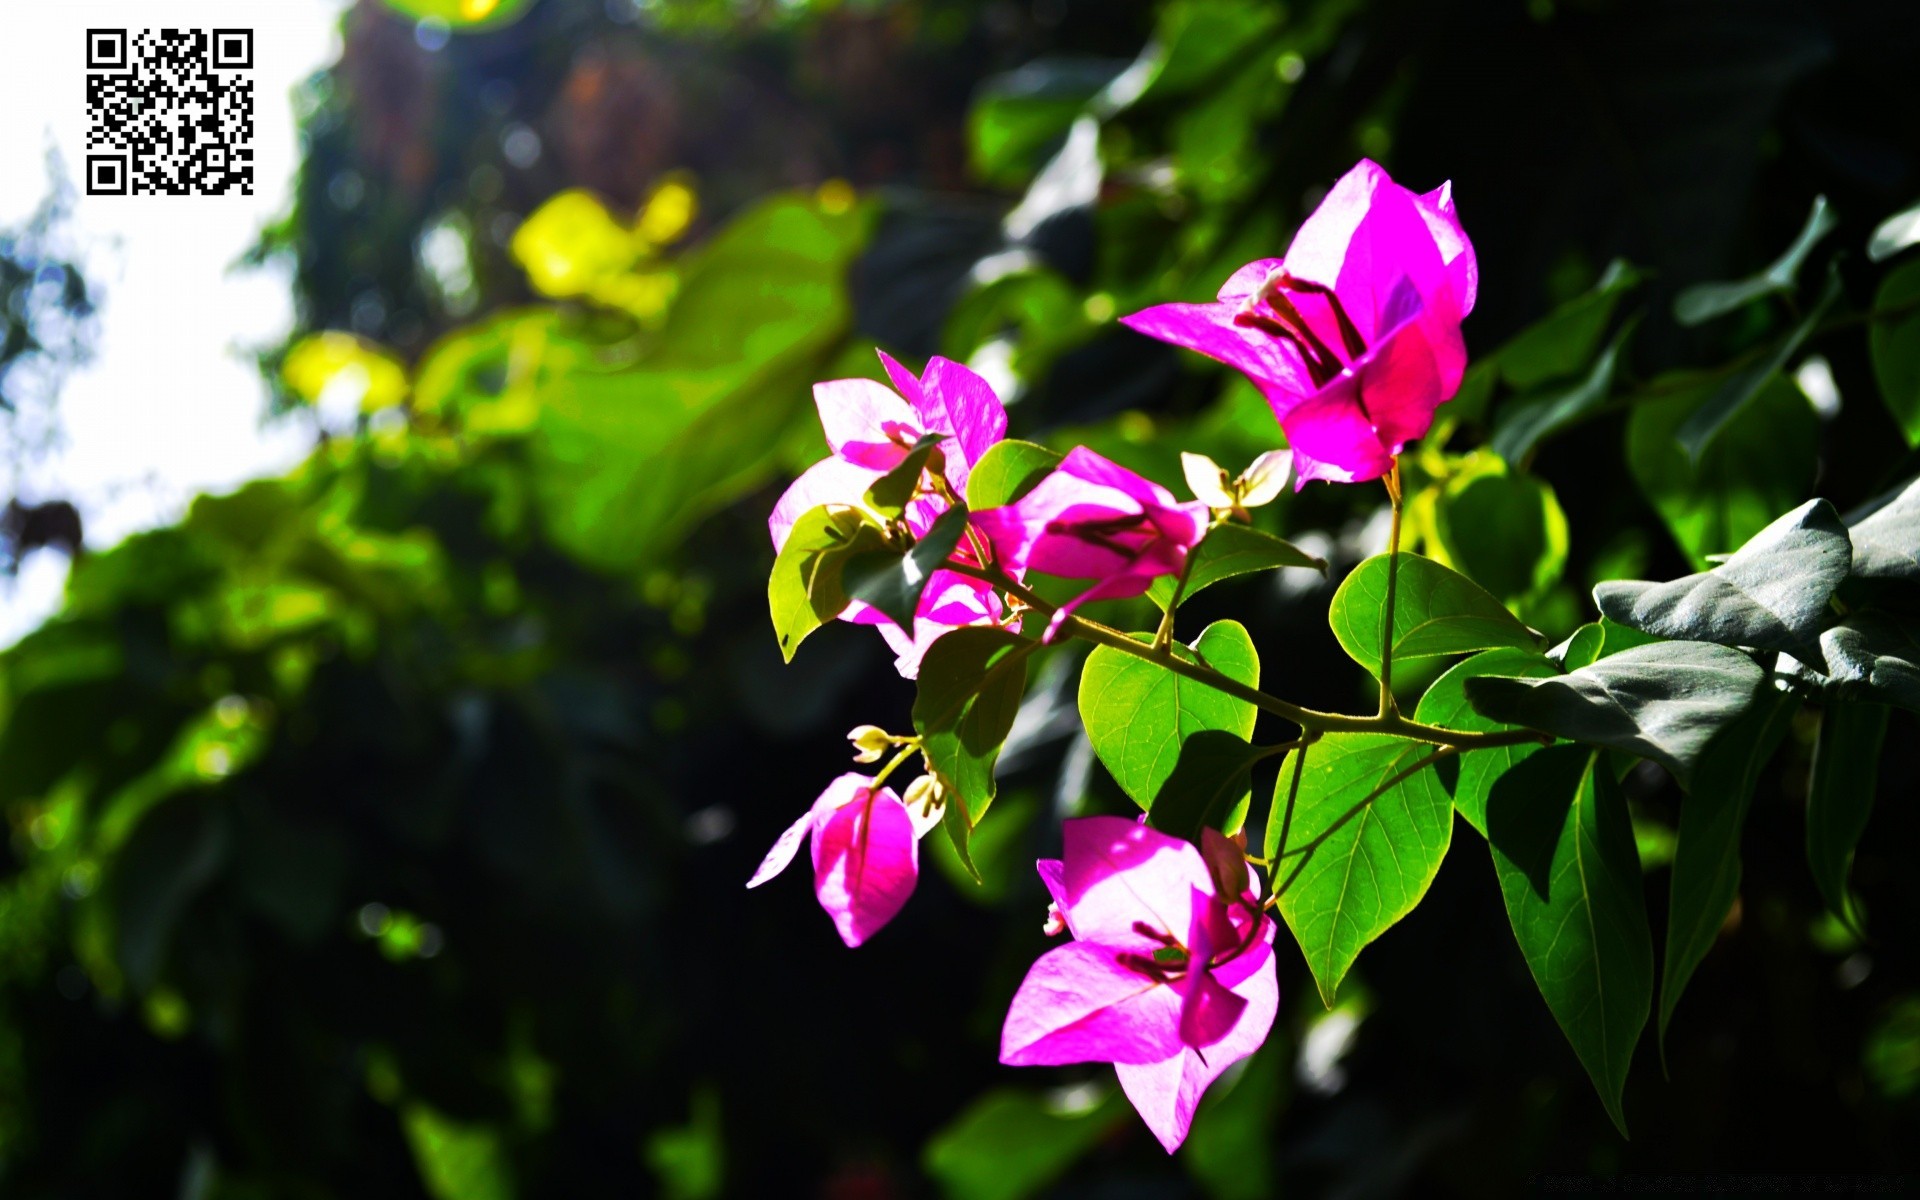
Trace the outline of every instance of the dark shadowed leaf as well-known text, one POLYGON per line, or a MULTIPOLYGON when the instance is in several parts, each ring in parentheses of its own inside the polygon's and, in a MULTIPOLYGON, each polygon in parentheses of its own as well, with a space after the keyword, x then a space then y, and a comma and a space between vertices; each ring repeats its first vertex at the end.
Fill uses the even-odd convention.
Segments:
POLYGON ((1308 747, 1293 804, 1286 799, 1293 775, 1293 754, 1279 771, 1273 814, 1287 827, 1286 842, 1278 847, 1273 876, 1280 911, 1302 948, 1324 1003, 1331 1008, 1340 983, 1362 949, 1409 913, 1425 894, 1449 848, 1453 804, 1430 761, 1436 748, 1383 734, 1330 733, 1308 747))
POLYGON ((1682 992, 1695 969, 1713 945, 1737 895, 1741 874, 1740 836, 1760 774, 1789 729, 1797 704, 1783 695, 1762 693, 1749 712, 1713 739, 1700 758, 1689 793, 1683 801, 1672 866, 1668 922, 1660 989, 1658 1033, 1664 1048, 1664 1036, 1682 992))
POLYGON ((1768 383, 1788 366, 1789 362, 1841 294, 1838 272, 1832 272, 1818 300, 1775 346, 1757 362, 1737 370, 1725 378, 1705 402, 1686 416, 1675 435, 1691 461, 1697 464, 1709 446, 1738 414, 1748 406, 1768 383))
POLYGON ((1599 622, 1589 622, 1578 627, 1565 641, 1547 652, 1547 657, 1565 671, 1572 671, 1591 664, 1601 656, 1606 638, 1604 629, 1599 622))
MULTIPOLYGON (((1402 552, 1394 612, 1394 660, 1402 660, 1484 650, 1499 647, 1535 648, 1540 640, 1487 591, 1464 576, 1425 557, 1402 552)), ((1373 673, 1378 674, 1388 572, 1388 555, 1379 555, 1362 562, 1345 578, 1333 599, 1328 616, 1335 635, 1349 656, 1373 673)))
POLYGON ((1828 907, 1858 933, 1861 923, 1846 885, 1854 852, 1870 815, 1877 787, 1879 762, 1890 711, 1885 705, 1839 701, 1830 703, 1823 712, 1815 751, 1807 805, 1807 859, 1815 882, 1828 907))
POLYGON ((1594 1083, 1612 1120, 1624 1135, 1627 1129, 1620 1101, 1634 1050, 1652 1005, 1653 951, 1642 892, 1641 870, 1626 809, 1601 754, 1580 747, 1556 746, 1533 754, 1499 779, 1487 801, 1488 838, 1505 905, 1518 943, 1542 995, 1594 1083))
POLYGON ((1552 488, 1545 482, 1488 458, 1494 469, 1465 473, 1449 480, 1436 505, 1435 533, 1449 563, 1504 602, 1515 603, 1540 595, 1557 583, 1564 570, 1569 542, 1566 517, 1552 488))
POLYGON ((1803 228, 1785 252, 1762 272, 1742 280, 1697 284, 1684 289, 1676 296, 1673 307, 1675 319, 1682 325, 1693 326, 1733 311, 1767 295, 1790 291, 1806 258, 1819 241, 1838 225, 1838 218, 1832 213, 1824 196, 1816 196, 1803 228))
POLYGON ((1177 760, 1152 801, 1149 820, 1156 829, 1189 840, 1197 840, 1208 825, 1231 835, 1243 826, 1250 796, 1252 766, 1268 755, 1264 749, 1250 745, 1246 739, 1222 730, 1205 729, 1181 741, 1177 760))
POLYGON ((1830 616, 1829 599, 1849 570, 1853 553, 1847 531, 1829 502, 1817 499, 1804 504, 1772 523, 1714 569, 1665 583, 1609 581, 1598 584, 1593 594, 1600 611, 1614 622, 1660 638, 1702 641, 1791 652, 1811 645, 1830 616))
POLYGON ((1001 628, 967 627, 947 633, 934 642, 921 662, 911 720, 922 739, 927 766, 945 788, 947 801, 944 825, 963 864, 977 877, 967 844, 971 834, 995 796, 994 767, 1000 748, 1010 730, 1025 689, 1027 658, 1040 644, 1001 628))
POLYGON ((114 915, 114 952, 130 984, 141 993, 153 986, 170 951, 176 927, 193 897, 209 884, 227 861, 231 837, 221 810, 202 796, 182 795, 157 805, 144 816, 118 853, 105 880, 105 896, 114 915))
POLYGON ((967 509, 957 505, 941 515, 906 554, 889 551, 857 554, 846 561, 842 574, 842 586, 849 599, 863 602, 881 611, 911 635, 914 629, 914 616, 931 575, 950 557, 966 529, 967 509))
POLYGON ((1878 288, 1874 303, 1875 318, 1869 329, 1869 346, 1876 381, 1883 401, 1911 445, 1920 445, 1920 262, 1909 262, 1889 273, 1878 288))
POLYGON ((1920 713, 1920 631, 1914 618, 1873 610, 1858 612, 1820 637, 1820 649, 1828 667, 1828 674, 1842 695, 1860 699, 1885 701, 1920 713))
MULTIPOLYGON (((1240 575, 1286 567, 1304 567, 1326 574, 1326 562, 1307 553, 1289 542, 1246 525, 1226 523, 1214 527, 1192 553, 1186 583, 1179 593, 1183 602, 1213 583, 1240 575)), ((1163 610, 1171 603, 1176 585, 1175 576, 1163 576, 1153 581, 1146 595, 1163 610)))
MULTIPOLYGON (((1414 718, 1420 722, 1454 730, 1479 732, 1514 728, 1474 711, 1466 696, 1466 680, 1483 676, 1543 678, 1556 676, 1561 672, 1537 651, 1503 648, 1481 652, 1451 668, 1431 684, 1420 701, 1414 718)), ((1541 747, 1537 742, 1467 751, 1461 755, 1453 791, 1454 806, 1479 833, 1486 833, 1486 799, 1493 785, 1510 767, 1541 747)))
POLYGON ((1491 439, 1492 448, 1502 458, 1514 465, 1523 464, 1539 442, 1593 414, 1606 401, 1611 390, 1619 355, 1635 324, 1630 320, 1607 346, 1584 377, 1564 387, 1554 389, 1540 395, 1518 397, 1501 406, 1491 439))
POLYGON ((935 460, 941 438, 937 433, 922 436, 910 450, 904 459, 869 487, 864 498, 867 508, 884 517, 899 517, 919 490, 923 475, 930 464, 938 471, 943 465, 935 460))
MULTIPOLYGON (((1122 788, 1142 809, 1152 809, 1174 771, 1187 739, 1202 731, 1225 732, 1244 745, 1253 734, 1257 710, 1252 704, 1110 647, 1095 647, 1083 668, 1078 696, 1080 715, 1094 750, 1122 788)), ((1236 621, 1221 621, 1208 626, 1190 647, 1175 651, 1254 688, 1259 684, 1259 660, 1247 631, 1236 621)))
MULTIPOLYGON (((1607 330, 1619 301, 1640 282, 1642 275, 1625 260, 1614 259, 1591 289, 1558 307, 1550 315, 1515 336, 1492 355, 1506 381, 1516 389, 1531 390, 1543 384, 1575 374, 1592 359, 1607 330)), ((1622 339, 1617 338, 1606 354, 1611 357, 1622 339)))
POLYGON ((1004 1087, 981 1095, 926 1143, 923 1161, 927 1173, 940 1182, 948 1196, 970 1200, 1020 1200, 1041 1193, 1121 1122, 1129 1111, 1118 1089, 1110 1089, 1089 1105, 1065 1107, 1041 1093, 1004 1087))
POLYGON ((1713 736, 1744 713, 1765 676, 1758 664, 1739 651, 1707 643, 1666 642, 1633 648, 1601 659, 1568 675, 1542 679, 1476 678, 1465 681, 1466 696, 1482 715, 1585 743, 1624 750, 1660 762, 1684 785, 1689 783, 1694 763, 1713 736))

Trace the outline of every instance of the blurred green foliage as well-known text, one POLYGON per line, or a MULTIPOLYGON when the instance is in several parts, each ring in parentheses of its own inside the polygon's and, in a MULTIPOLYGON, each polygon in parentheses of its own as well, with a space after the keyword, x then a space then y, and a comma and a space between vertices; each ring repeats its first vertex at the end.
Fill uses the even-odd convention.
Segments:
MULTIPOLYGON (((971 360, 1013 401, 1014 434, 1061 448, 1080 442, 1176 487, 1182 448, 1237 470, 1278 438, 1258 393, 1113 324, 1146 302, 1204 297, 1242 261, 1278 253, 1318 192, 1363 153, 1422 188, 1449 178, 1483 266, 1469 383, 1408 464, 1408 535, 1557 641, 1589 618, 1588 580, 1681 575, 1732 549, 1815 487, 1845 508, 1914 473, 1912 259, 1863 265, 1869 231, 1920 189, 1920 102, 1903 86, 1920 38, 1899 0, 1491 3, 1474 0, 919 0, 897 3, 357 2, 343 14, 344 55, 302 91, 304 154, 294 208, 259 251, 292 261, 302 328, 268 363, 289 407, 349 391, 351 416, 296 473, 198 501, 182 521, 77 560, 63 612, 0 659, 0 1191, 23 1196, 953 1195, 1517 1194, 1529 1172, 1909 1166, 1917 1100, 1912 806, 1879 804, 1852 869, 1873 944, 1821 942, 1800 842, 1814 728, 1794 727, 1752 807, 1743 890, 1666 1041, 1667 1080, 1640 1064, 1625 1091, 1636 1140, 1622 1142, 1529 983, 1486 858, 1455 853, 1416 914, 1367 952, 1367 1010, 1324 1012, 1303 961, 1282 957, 1283 1016, 1268 1047, 1206 1102, 1187 1148, 1171 1161, 1129 1120, 1100 1070, 1011 1074, 992 1062, 1004 1001, 1040 944, 1044 896, 1027 868, 1074 810, 1134 811, 1072 717, 1078 668, 1034 670, 1000 769, 1002 796, 970 848, 982 885, 953 856, 883 937, 849 955, 797 885, 742 892, 759 853, 843 764, 834 734, 868 719, 905 729, 911 697, 868 632, 830 625, 786 669, 765 624, 765 515, 781 482, 819 453, 807 384, 875 370, 870 345, 971 360), (1809 349, 1828 360, 1840 401, 1817 410, 1793 372, 1809 349), (1838 224, 1798 246, 1815 194, 1838 224), (1807 330, 1832 265, 1840 307, 1807 330), (1681 430, 1725 396, 1725 418, 1681 430)), ((1323 624, 1331 589, 1381 538, 1376 490, 1317 488, 1259 511, 1259 523, 1333 562, 1330 583, 1298 571, 1225 580, 1191 603, 1189 638, 1218 615, 1243 614, 1267 678, 1321 708, 1362 704, 1370 689, 1323 624)), ((1619 782, 1646 827, 1674 826, 1677 792, 1656 772, 1619 782)), ((1911 737, 1889 737, 1882 794, 1910 796, 1920 772, 1911 737)), ((1643 866, 1656 922, 1664 922, 1664 868, 1643 866)))

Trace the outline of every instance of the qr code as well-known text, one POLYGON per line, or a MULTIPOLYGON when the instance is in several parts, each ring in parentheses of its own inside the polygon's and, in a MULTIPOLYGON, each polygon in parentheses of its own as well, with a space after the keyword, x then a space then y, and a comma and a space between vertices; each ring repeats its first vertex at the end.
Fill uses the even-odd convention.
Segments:
POLYGON ((212 195, 253 193, 253 31, 249 29, 90 29, 87 33, 87 193, 93 195, 212 195))

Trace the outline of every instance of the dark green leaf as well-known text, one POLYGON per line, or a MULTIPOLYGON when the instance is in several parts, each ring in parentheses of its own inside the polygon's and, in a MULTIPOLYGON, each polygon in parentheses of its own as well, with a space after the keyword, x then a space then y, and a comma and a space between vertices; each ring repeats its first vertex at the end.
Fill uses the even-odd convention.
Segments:
POLYGON ((1839 701, 1829 703, 1823 712, 1815 750, 1807 806, 1807 859, 1815 882, 1828 907, 1859 934, 1859 917, 1846 886, 1854 851, 1870 817, 1877 785, 1879 761, 1890 712, 1885 705, 1839 701))
POLYGON ((1000 628, 982 626, 957 629, 938 638, 926 653, 919 669, 912 721, 923 742, 927 766, 945 788, 947 803, 944 825, 963 864, 977 877, 967 845, 971 832, 985 814, 995 795, 994 767, 1000 747, 1011 727, 1025 690, 1027 658, 1040 644, 1000 628))
POLYGON ((880 530, 858 508, 823 505, 805 512, 795 524, 773 566, 768 589, 771 616, 784 658, 789 661, 806 636, 844 610, 849 600, 843 585, 843 571, 853 556, 885 550, 880 530))
POLYGON ((986 79, 968 114, 969 163, 980 179, 995 186, 1019 186, 1030 178, 1093 97, 1127 65, 1119 60, 1056 57, 1036 59, 1010 72, 986 79))
POLYGON ((956 506, 943 513, 906 554, 884 551, 857 554, 848 559, 843 568, 842 585, 848 598, 869 604, 893 620, 903 630, 912 636, 916 609, 932 574, 950 557, 966 529, 967 511, 964 506, 956 506))
POLYGON ((1627 469, 1695 566, 1705 568, 1708 555, 1733 550, 1803 498, 1813 482, 1820 424, 1802 392, 1790 382, 1777 376, 1729 423, 1695 463, 1675 441, 1679 425, 1713 388, 1710 377, 1665 377, 1654 382, 1664 397, 1636 404, 1628 421, 1627 469))
MULTIPOLYGON (((1284 540, 1248 526, 1236 523, 1215 525, 1191 554, 1185 586, 1180 593, 1182 602, 1213 583, 1240 575, 1286 567, 1305 567, 1325 574, 1328 564, 1284 540)), ((1148 589, 1147 596, 1164 611, 1171 604, 1176 584, 1175 576, 1158 577, 1148 589)))
POLYGON ((1822 634, 1819 647, 1828 667, 1828 674, 1844 696, 1888 702, 1920 713, 1920 633, 1913 618, 1867 609, 1822 634))
MULTIPOLYGON (((1397 661, 1505 647, 1535 648, 1539 639, 1493 596, 1466 577, 1427 558, 1401 552, 1396 590, 1393 657, 1397 661)), ((1378 675, 1389 560, 1385 554, 1363 561, 1342 583, 1331 603, 1329 618, 1336 638, 1350 657, 1378 675)))
POLYGON ((1466 696, 1482 715, 1589 744, 1621 749, 1660 762, 1686 787, 1699 755, 1714 735, 1738 718, 1751 703, 1765 673, 1745 653, 1708 643, 1665 642, 1633 648, 1601 659, 1568 675, 1545 679, 1477 678, 1466 680, 1466 696))
POLYGON ((1875 293, 1873 321, 1869 328, 1869 347, 1876 381, 1883 401, 1901 429, 1909 445, 1920 445, 1920 261, 1906 263, 1888 274, 1875 293))
POLYGON ((1089 1106, 1065 1111, 1039 1093, 1008 1088, 992 1090, 974 1100, 952 1123, 935 1133, 925 1146, 923 1167, 955 1200, 1019 1200, 1039 1194, 1096 1145, 1123 1119, 1128 1110, 1118 1090, 1110 1090, 1089 1106))
POLYGON ((1298 790, 1290 807, 1279 792, 1291 788, 1292 755, 1279 771, 1274 810, 1288 830, 1285 844, 1277 848, 1274 873, 1279 909, 1303 950, 1324 1003, 1331 1008, 1339 985, 1361 950, 1411 911, 1423 897, 1449 848, 1453 805, 1430 762, 1436 748, 1378 733, 1329 733, 1307 748, 1298 790))
POLYGON ((937 473, 944 465, 936 460, 941 437, 937 434, 926 434, 921 437, 900 462, 869 487, 864 498, 867 507, 881 516, 891 518, 899 517, 919 490, 923 475, 931 464, 937 473))
POLYGON ((1032 443, 1008 439, 993 445, 972 468, 967 481, 967 503, 973 510, 983 510, 1013 503, 1020 499, 1059 464, 1061 456, 1046 448, 1032 443))
POLYGON ((1269 753, 1263 748, 1253 746, 1244 738, 1222 730, 1202 729, 1180 742, 1177 759, 1150 805, 1150 824, 1163 832, 1189 840, 1197 840, 1207 825, 1229 834, 1238 832, 1244 822, 1250 796, 1252 767, 1269 753))
MULTIPOLYGON (((1482 652, 1454 666, 1431 684, 1417 706, 1415 720, 1447 729, 1479 732, 1514 728, 1474 711, 1466 696, 1465 680, 1486 676, 1533 678, 1555 677, 1560 673, 1552 663, 1536 651, 1504 648, 1482 652)), ((1496 780, 1509 768, 1541 747, 1537 742, 1468 751, 1460 755, 1453 790, 1454 806, 1479 833, 1486 834, 1486 799, 1496 780)))
POLYGON ((1598 621, 1580 625, 1568 639, 1548 652, 1547 657, 1559 665, 1563 671, 1572 671, 1588 665, 1601 657, 1605 641, 1605 630, 1598 621))
POLYGON ((1605 403, 1610 393, 1619 355, 1635 324, 1630 320, 1607 346, 1584 377, 1570 385, 1538 396, 1523 396, 1502 404, 1493 432, 1490 445, 1499 456, 1517 467, 1526 461, 1539 441, 1588 418, 1605 403))
MULTIPOLYGON (((1093 649, 1082 670, 1078 706, 1088 736, 1097 754, 1126 793, 1142 808, 1151 810, 1177 766, 1185 740, 1204 730, 1229 733, 1244 745, 1254 732, 1256 706, 1139 658, 1105 646, 1093 649)), ((1237 621, 1221 621, 1208 626, 1188 649, 1175 650, 1253 688, 1259 685, 1259 660, 1249 635, 1237 621)))
POLYGON ((1830 616, 1829 599, 1849 570, 1853 552, 1847 531, 1829 502, 1816 498, 1777 519, 1714 569, 1665 583, 1608 580, 1595 587, 1594 599, 1601 612, 1614 622, 1660 638, 1690 640, 1792 652, 1812 645, 1830 616))
POLYGON ((1762 272, 1739 281, 1696 284, 1681 291, 1675 298, 1673 309, 1676 321, 1685 326, 1696 326, 1768 295, 1790 291, 1794 286, 1800 268, 1815 245, 1838 225, 1838 218, 1833 215, 1824 196, 1817 196, 1805 223, 1789 248, 1762 272))
POLYGON ((1895 579, 1920 583, 1920 479, 1916 479, 1885 504, 1851 525, 1849 530, 1853 547, 1852 573, 1857 577, 1895 579))
POLYGON ((1435 533, 1450 564, 1506 603, 1515 603, 1543 594, 1557 582, 1564 570, 1569 543, 1566 517, 1550 485, 1515 469, 1493 469, 1454 477, 1442 491, 1436 509, 1435 533))
POLYGON ((140 821, 110 864, 104 895, 113 913, 116 957, 130 984, 141 993, 156 984, 178 925, 189 903, 227 863, 230 838, 228 824, 220 810, 202 796, 182 795, 156 805, 140 821))
POLYGON ((1517 941, 1543 997, 1596 1086, 1609 1115, 1624 1136, 1626 1129, 1621 1100, 1634 1049, 1650 1011, 1653 987, 1653 954, 1642 889, 1642 874, 1624 802, 1599 753, 1579 747, 1556 745, 1529 756, 1497 780, 1487 804, 1488 838, 1502 894, 1517 941))
MULTIPOLYGON (((1509 340, 1494 354, 1501 374, 1512 387, 1526 391, 1572 375, 1591 360, 1605 334, 1619 301, 1641 281, 1641 274, 1624 260, 1614 259, 1591 289, 1556 308, 1553 313, 1509 340)), ((1611 358, 1624 336, 1624 331, 1607 353, 1611 358)))
POLYGON ((1762 693, 1748 713, 1714 738, 1700 758, 1689 794, 1683 799, 1672 867, 1668 924, 1661 977, 1658 1030, 1661 1044, 1682 990, 1715 941, 1737 895, 1741 874, 1740 836, 1760 774, 1785 735, 1798 705, 1783 695, 1762 693))
POLYGON ((1675 435, 1693 463, 1697 464, 1709 445, 1734 418, 1747 407, 1768 383, 1783 370, 1841 293, 1838 273, 1831 273, 1820 297, 1803 318, 1759 361, 1735 371, 1720 384, 1706 402, 1685 417, 1675 435))

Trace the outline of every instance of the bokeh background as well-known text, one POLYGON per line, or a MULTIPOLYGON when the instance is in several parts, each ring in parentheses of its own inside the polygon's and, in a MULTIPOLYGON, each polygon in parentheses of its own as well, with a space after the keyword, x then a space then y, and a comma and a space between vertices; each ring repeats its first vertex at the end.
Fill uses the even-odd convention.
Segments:
MULTIPOLYGON (((1419 458, 1409 532, 1557 638, 1588 617, 1594 578, 1680 575, 1811 493, 1850 507, 1916 469, 1906 435, 1879 395, 1859 322, 1825 324, 1697 465, 1670 433, 1714 381, 1761 360, 1835 273, 1844 309, 1864 310, 1879 275, 1861 253, 1876 222, 1920 197, 1920 17, 1902 0, 359 0, 329 11, 339 51, 291 97, 300 153, 289 199, 234 269, 289 295, 292 327, 252 343, 265 426, 298 464, 103 537, 38 460, 59 453, 62 384, 119 331, 58 181, 37 214, 0 231, 0 401, 17 493, 0 526, 9 571, 72 563, 57 611, 0 655, 0 1189, 7 1196, 329 1197, 804 1196, 848 1200, 1525 1194, 1537 1173, 1907 1170, 1920 1139, 1920 887, 1912 870, 1920 764, 1911 717, 1895 715, 1877 809, 1855 865, 1872 941, 1826 918, 1806 872, 1801 829, 1812 729, 1787 740, 1753 804, 1741 900, 1679 1009, 1662 1061, 1649 1034, 1625 1098, 1633 1140, 1616 1135, 1515 950, 1484 846, 1464 828, 1426 903, 1364 955, 1335 1011, 1322 1008, 1295 950, 1281 953, 1282 1017, 1268 1046, 1212 1092, 1182 1153, 1165 1156, 1098 1068, 1014 1072, 994 1062, 1004 1004, 1045 938, 1033 859, 1056 851, 1060 816, 1128 808, 1078 732, 1072 650, 1038 673, 1002 763, 1003 794, 974 844, 986 883, 968 881, 937 837, 910 907, 870 945, 848 953, 797 875, 750 894, 741 887, 768 844, 845 764, 844 730, 864 721, 904 729, 912 693, 871 631, 830 627, 784 667, 765 617, 766 513, 788 478, 823 452, 807 385, 878 369, 872 348, 969 361, 1008 399, 1014 435, 1103 452, 1174 485, 1181 448, 1239 467, 1280 438, 1258 395, 1220 369, 1127 332, 1113 318, 1158 300, 1204 297, 1242 261, 1277 254, 1331 181, 1365 155, 1422 190, 1450 179, 1483 272, 1467 339, 1480 365, 1419 458), (1819 195, 1839 222, 1802 255, 1799 289, 1690 328, 1671 315, 1679 288, 1758 272, 1792 243, 1819 195), (1606 398, 1538 444, 1488 451, 1503 416, 1586 388, 1606 398)), ((1326 708, 1365 704, 1365 683, 1324 625, 1331 583, 1285 574, 1215 587, 1182 623, 1235 615, 1255 633, 1270 690, 1326 708)), ((1380 489, 1316 485, 1261 518, 1346 569, 1386 538, 1380 489)), ((1655 928, 1662 927, 1677 791, 1656 772, 1628 780, 1655 928)), ((144 384, 190 403, 199 380, 158 354, 144 384)))

